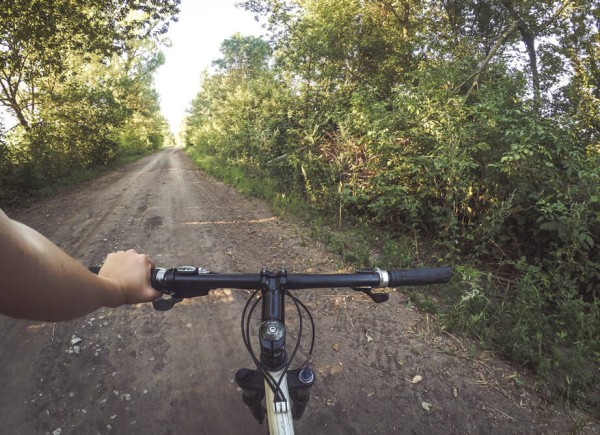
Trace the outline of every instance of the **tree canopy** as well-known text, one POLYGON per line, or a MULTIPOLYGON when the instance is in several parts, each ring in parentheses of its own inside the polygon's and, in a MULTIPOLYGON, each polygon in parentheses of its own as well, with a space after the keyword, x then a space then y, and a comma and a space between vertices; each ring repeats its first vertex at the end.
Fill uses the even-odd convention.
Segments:
POLYGON ((2 134, 0 157, 1 182, 3 190, 0 200, 9 201, 18 192, 42 186, 50 180, 70 174, 76 169, 105 163, 111 160, 119 149, 138 150, 161 145, 167 124, 159 113, 158 96, 153 89, 152 74, 162 61, 157 45, 178 12, 179 0, 103 0, 88 2, 33 0, 6 0, 0 10, 0 108, 15 118, 17 125, 2 134))

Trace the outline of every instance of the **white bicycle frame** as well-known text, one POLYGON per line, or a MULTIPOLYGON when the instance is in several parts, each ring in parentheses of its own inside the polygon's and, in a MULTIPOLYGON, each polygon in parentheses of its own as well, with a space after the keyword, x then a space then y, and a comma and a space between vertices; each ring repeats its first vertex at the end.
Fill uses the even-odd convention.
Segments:
MULTIPOLYGON (((280 389, 285 398, 285 402, 275 402, 273 391, 265 379, 265 405, 266 409, 270 435, 293 435, 294 432, 291 405, 291 401, 288 389, 287 373, 281 381, 280 389)), ((277 383, 283 374, 283 370, 268 373, 277 383)))

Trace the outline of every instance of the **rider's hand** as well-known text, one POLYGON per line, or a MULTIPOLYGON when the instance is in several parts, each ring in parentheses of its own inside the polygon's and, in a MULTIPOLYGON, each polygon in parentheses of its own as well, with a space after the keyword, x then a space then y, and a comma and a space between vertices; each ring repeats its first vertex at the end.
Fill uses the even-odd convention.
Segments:
POLYGON ((150 258, 143 254, 138 254, 134 249, 125 252, 121 251, 109 254, 98 274, 101 277, 114 283, 120 291, 122 298, 116 306, 124 304, 131 304, 151 301, 161 296, 160 292, 152 288, 150 284, 150 272, 154 264, 150 258))

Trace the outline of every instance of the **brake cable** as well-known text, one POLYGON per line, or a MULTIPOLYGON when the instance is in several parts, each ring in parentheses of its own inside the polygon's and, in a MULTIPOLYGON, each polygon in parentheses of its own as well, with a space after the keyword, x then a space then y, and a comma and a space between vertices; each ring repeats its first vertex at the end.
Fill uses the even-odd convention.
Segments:
POLYGON ((245 314, 252 299, 256 297, 260 290, 256 290, 247 301, 242 314, 242 330, 243 340, 247 350, 254 362, 256 366, 260 371, 274 393, 274 397, 278 397, 284 400, 284 395, 275 379, 266 369, 264 365, 256 356, 252 348, 250 337, 250 323, 252 314, 261 298, 257 297, 248 314, 247 318, 245 319, 245 314), (246 319, 246 325, 243 324, 246 319))
POLYGON ((260 360, 256 357, 250 339, 250 323, 252 315, 261 298, 257 296, 260 291, 260 289, 253 292, 244 307, 242 314, 241 326, 244 344, 255 364, 274 393, 274 399, 279 398, 285 400, 280 386, 289 369, 296 355, 301 343, 303 324, 303 318, 301 308, 306 312, 309 318, 311 326, 311 342, 307 359, 300 367, 305 367, 309 364, 312 354, 314 346, 316 333, 314 319, 307 306, 301 301, 288 291, 286 294, 293 301, 298 313, 299 323, 299 331, 294 349, 286 365, 283 370, 281 377, 277 380, 273 377, 260 360), (250 308, 251 301, 256 298, 256 299, 250 308))
POLYGON ((293 301, 298 303, 305 311, 309 318, 311 326, 311 330, 312 334, 310 348, 308 353, 308 357, 304 364, 300 366, 306 366, 309 362, 312 355, 313 350, 315 341, 316 333, 314 320, 312 315, 310 311, 306 305, 302 301, 288 292, 289 296, 291 297, 293 301))
POLYGON ((299 330, 297 339, 295 347, 291 355, 288 359, 288 361, 283 370, 283 372, 276 385, 278 391, 280 390, 280 386, 284 378, 287 374, 288 370, 292 363, 299 347, 301 342, 303 322, 302 316, 299 305, 296 298, 291 295, 289 291, 285 293, 290 296, 296 307, 298 313, 299 321, 299 330))

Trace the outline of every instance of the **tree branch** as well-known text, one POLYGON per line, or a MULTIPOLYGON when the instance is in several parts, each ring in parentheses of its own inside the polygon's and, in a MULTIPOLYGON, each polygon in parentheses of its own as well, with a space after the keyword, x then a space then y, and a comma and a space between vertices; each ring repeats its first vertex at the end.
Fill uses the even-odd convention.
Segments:
POLYGON ((504 43, 517 29, 519 25, 518 21, 514 21, 511 25, 498 39, 474 75, 475 76, 474 80, 465 97, 465 103, 469 99, 474 90, 479 86, 479 82, 481 75, 495 54, 504 43))
POLYGON ((557 9, 549 20, 544 23, 536 30, 535 34, 536 36, 543 32, 543 31, 557 20, 571 2, 571 0, 563 0, 562 4, 557 9))
POLYGON ((389 12, 395 17, 402 29, 404 38, 408 38, 408 23, 410 10, 408 4, 404 4, 403 16, 402 17, 391 2, 386 0, 377 0, 377 2, 383 5, 385 9, 389 12))

